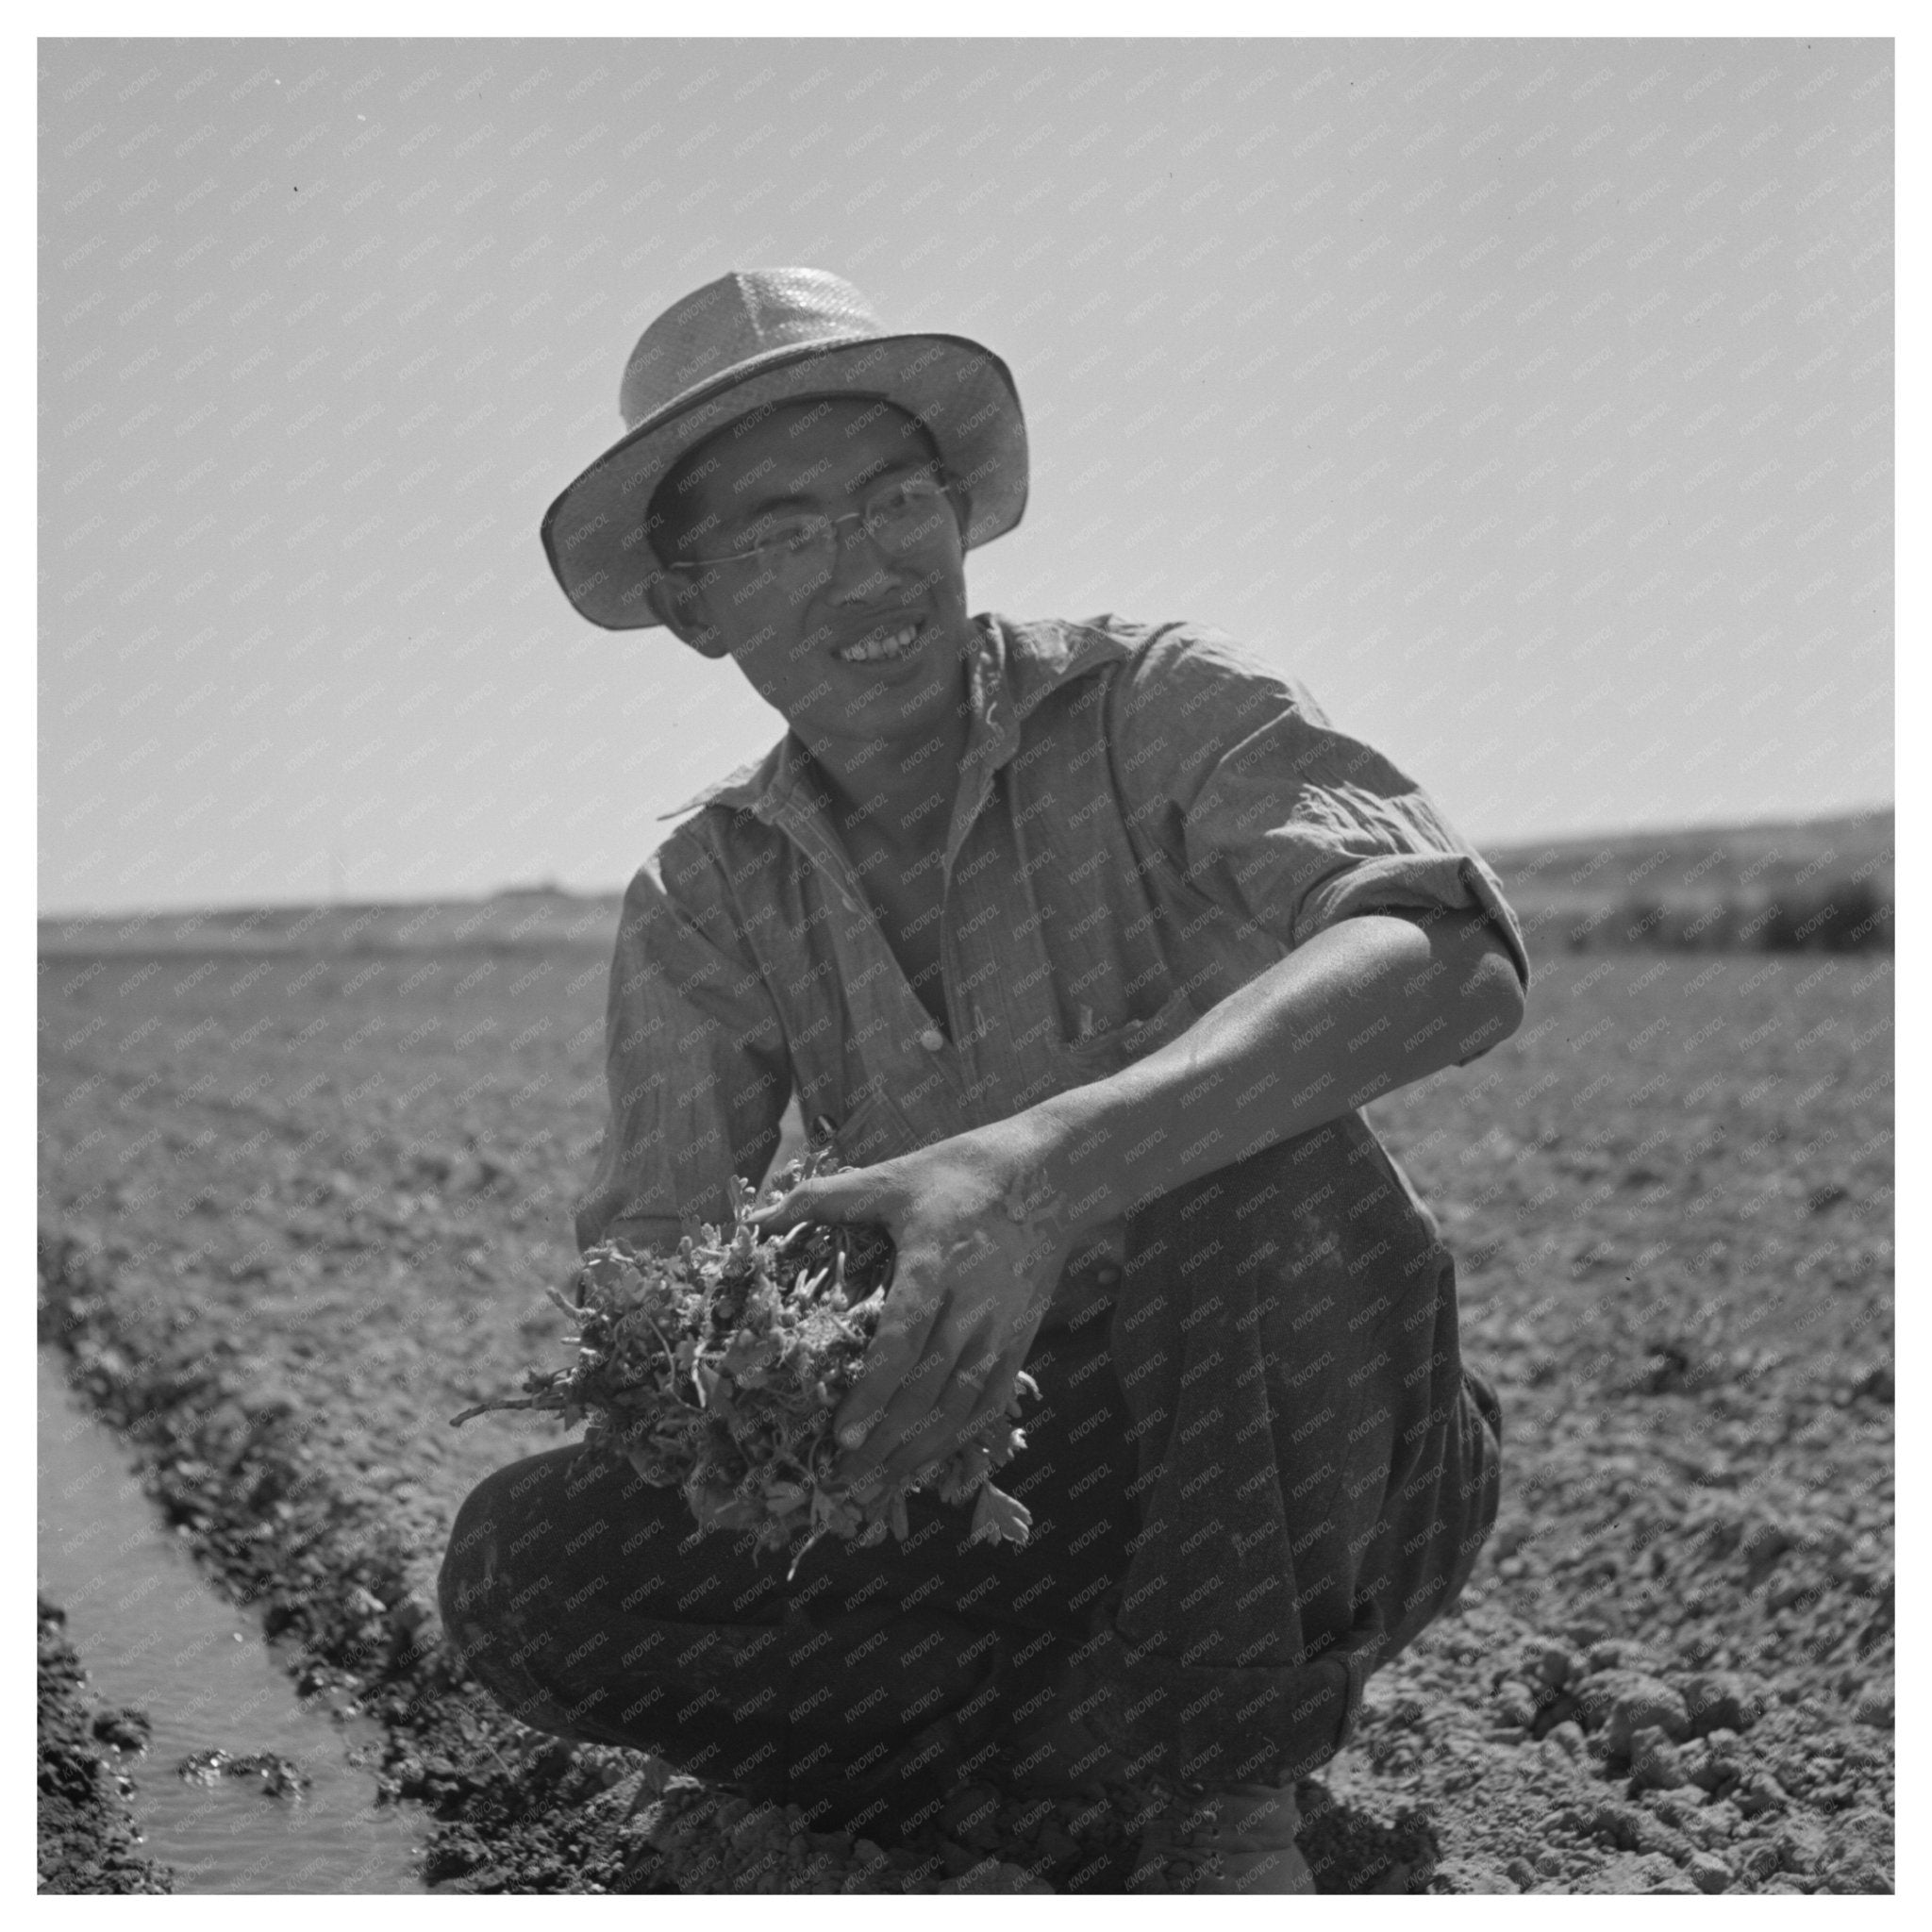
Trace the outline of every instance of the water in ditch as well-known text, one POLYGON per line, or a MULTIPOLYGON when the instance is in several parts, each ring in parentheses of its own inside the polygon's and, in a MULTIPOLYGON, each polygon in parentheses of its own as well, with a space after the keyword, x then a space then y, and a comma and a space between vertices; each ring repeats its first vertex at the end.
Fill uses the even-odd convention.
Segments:
POLYGON ((124 1760, 144 1854, 173 1868, 175 1890, 183 1893, 421 1893, 425 1816, 416 1806, 377 1807, 375 1780, 356 1759, 375 1757, 382 1737, 373 1721, 331 1715, 319 1699, 302 1703, 265 1641, 258 1618, 220 1599, 142 1491, 129 1454, 67 1389, 58 1354, 44 1349, 40 1356, 38 1437, 38 1569, 41 1592, 67 1612, 66 1629, 100 1705, 142 1709, 154 1724, 147 1749, 124 1760), (265 1796, 260 1776, 192 1783, 177 1774, 181 1760, 214 1749, 237 1756, 272 1753, 292 1761, 312 1782, 300 1796, 265 1796))

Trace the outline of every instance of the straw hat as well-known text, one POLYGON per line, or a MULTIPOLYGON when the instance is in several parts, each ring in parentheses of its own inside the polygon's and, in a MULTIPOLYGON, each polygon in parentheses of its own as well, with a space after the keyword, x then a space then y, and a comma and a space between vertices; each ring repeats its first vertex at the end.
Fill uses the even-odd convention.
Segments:
POLYGON ((1006 363, 981 345, 955 335, 890 335, 858 289, 824 270, 783 268, 730 273, 680 300, 647 326, 628 359, 619 395, 626 434, 569 485, 543 517, 541 535, 552 569, 578 612, 607 629, 642 628, 658 623, 643 592, 664 574, 644 529, 651 494, 686 451, 730 422, 762 408, 808 397, 877 396, 900 407, 925 425, 949 474, 965 487, 972 507, 966 547, 980 545, 1014 527, 1023 514, 1027 491, 1027 439, 1018 395, 1006 363))

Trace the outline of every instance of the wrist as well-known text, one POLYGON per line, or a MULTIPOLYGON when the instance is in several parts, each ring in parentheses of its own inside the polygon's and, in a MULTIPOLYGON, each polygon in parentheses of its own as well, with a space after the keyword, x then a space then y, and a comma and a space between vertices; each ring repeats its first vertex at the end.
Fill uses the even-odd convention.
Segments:
POLYGON ((1024 1198, 1042 1204, 1033 1211, 1075 1247, 1086 1237, 1124 1217, 1133 1204, 1122 1180, 1122 1141, 1105 1108, 1095 1103, 1101 1082, 1043 1101, 1012 1120, 1024 1198))

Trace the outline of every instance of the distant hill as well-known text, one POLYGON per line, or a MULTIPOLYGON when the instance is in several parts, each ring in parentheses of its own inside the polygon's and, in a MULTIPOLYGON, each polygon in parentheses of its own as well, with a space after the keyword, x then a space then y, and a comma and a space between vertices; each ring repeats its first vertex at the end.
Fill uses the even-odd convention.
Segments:
POLYGON ((553 888, 516 889, 481 900, 282 907, 42 920, 38 930, 41 954, 195 953, 355 954, 447 950, 512 951, 585 947, 608 952, 615 935, 621 896, 572 894, 553 888))
MULTIPOLYGON (((1890 943, 1895 811, 1886 806, 1858 813, 1801 822, 1586 836, 1485 850, 1537 947, 1668 943, 1701 947, 1839 943, 1882 909, 1882 928, 1867 925, 1850 944, 1890 943), (1831 915, 1801 934, 1828 907, 1831 915)), ((608 952, 617 927, 619 894, 575 894, 541 884, 509 889, 481 900, 247 908, 41 920, 38 947, 42 956, 175 953, 362 954, 463 949, 490 952, 577 949, 608 952)))
POLYGON ((1591 836, 1491 849, 1484 855, 1498 872, 1535 947, 1655 945, 1701 949, 1865 949, 1890 945, 1894 886, 1894 808, 1883 807, 1835 817, 1796 822, 1591 836))
POLYGON ((1894 841, 1895 809, 1889 805, 1848 815, 1803 821, 1594 835, 1492 848, 1484 855, 1516 891, 1526 892, 1632 890, 1645 883, 1659 891, 1668 883, 1686 888, 1761 882, 1780 887, 1821 866, 1846 873, 1874 858, 1890 867, 1894 841))

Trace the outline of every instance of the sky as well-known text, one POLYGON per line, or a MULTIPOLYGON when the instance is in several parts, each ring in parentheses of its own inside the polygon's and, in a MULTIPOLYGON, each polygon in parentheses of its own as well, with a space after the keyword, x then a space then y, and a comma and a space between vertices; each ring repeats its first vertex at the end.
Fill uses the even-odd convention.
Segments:
POLYGON ((1183 618, 1217 625, 1307 685, 1335 723, 1391 756, 1476 843, 1840 811, 1892 798, 1892 46, 1866 41, 42 41, 39 45, 39 903, 43 913, 466 895, 536 881, 615 891, 662 839, 662 814, 783 733, 740 675, 655 631, 608 634, 575 616, 551 577, 536 533, 557 491, 622 433, 617 382, 635 338, 673 300, 731 269, 802 263, 857 282, 891 327, 975 337, 1011 366, 1030 425, 1032 494, 1021 527, 968 558, 972 607, 1017 616, 1183 618))

